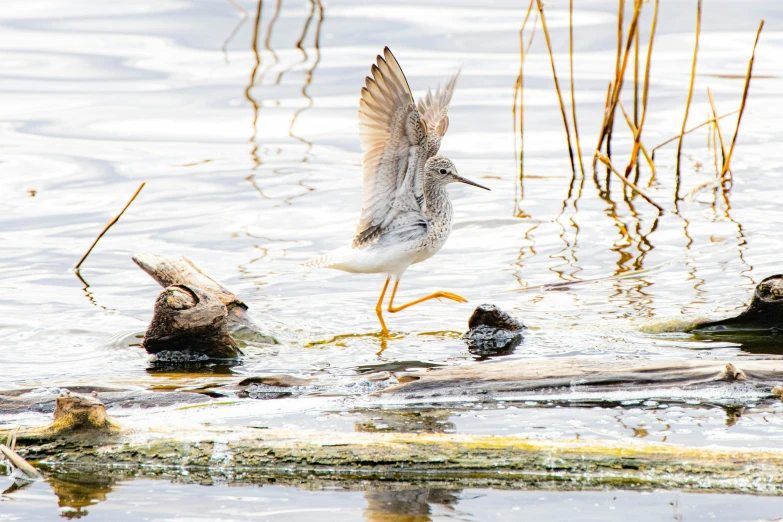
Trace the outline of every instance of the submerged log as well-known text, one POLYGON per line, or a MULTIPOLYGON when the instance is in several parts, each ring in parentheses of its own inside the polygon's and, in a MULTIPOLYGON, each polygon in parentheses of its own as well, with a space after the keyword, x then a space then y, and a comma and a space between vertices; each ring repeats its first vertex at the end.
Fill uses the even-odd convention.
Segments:
POLYGON ((236 343, 229 333, 227 325, 227 308, 216 296, 199 288, 183 284, 168 286, 156 300, 153 317, 145 335, 143 346, 149 353, 159 355, 164 360, 169 361, 173 359, 190 361, 199 360, 236 358, 240 353, 236 343), (180 358, 175 357, 171 353, 178 354, 180 358))
POLYGON ((692 398, 716 403, 771 398, 775 396, 772 390, 783 382, 783 360, 745 360, 739 370, 732 362, 699 360, 623 360, 596 357, 590 358, 516 360, 502 364, 486 364, 466 366, 443 367, 405 374, 404 382, 380 392, 380 396, 410 403, 426 403, 453 402, 457 400, 471 401, 544 399, 548 401, 587 402, 600 402, 655 398, 663 400, 680 401, 692 398))
POLYGON ((768 331, 783 330, 783 275, 773 275, 762 280, 756 287, 750 304, 742 313, 735 317, 714 321, 706 321, 697 323, 689 327, 687 331, 707 330, 714 331, 745 331, 749 330, 768 331))

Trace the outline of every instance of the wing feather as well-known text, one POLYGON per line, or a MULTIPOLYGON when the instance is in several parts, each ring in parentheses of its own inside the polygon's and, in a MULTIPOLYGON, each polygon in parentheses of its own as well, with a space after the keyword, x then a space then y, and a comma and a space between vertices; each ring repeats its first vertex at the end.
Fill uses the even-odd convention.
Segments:
MULTIPOLYGON (((361 92, 359 116, 360 141, 363 152, 363 186, 362 211, 353 246, 360 246, 374 239, 387 227, 399 222, 398 215, 421 214, 421 206, 414 194, 417 183, 415 179, 426 144, 426 126, 422 122, 403 72, 388 46, 372 66, 361 92)), ((421 230, 420 221, 412 217, 405 217, 406 222, 414 223, 409 231, 421 230)))
POLYGON ((426 96, 418 102, 417 108, 428 128, 436 133, 440 137, 444 136, 448 128, 448 108, 456 86, 460 71, 458 70, 448 81, 442 89, 439 84, 434 94, 429 88, 426 96))

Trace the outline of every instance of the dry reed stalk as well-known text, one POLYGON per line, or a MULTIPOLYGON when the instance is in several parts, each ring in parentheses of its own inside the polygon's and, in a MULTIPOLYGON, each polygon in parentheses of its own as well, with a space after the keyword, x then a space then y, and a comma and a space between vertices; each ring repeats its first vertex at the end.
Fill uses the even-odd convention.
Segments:
MULTIPOLYGON (((519 32, 520 60, 519 73, 515 83, 513 104, 512 109, 512 116, 514 132, 516 138, 517 132, 517 95, 519 98, 519 148, 517 157, 517 143, 515 138, 515 155, 518 159, 519 194, 515 195, 516 207, 520 199, 524 197, 524 189, 523 185, 524 171, 524 67, 526 54, 529 49, 535 34, 535 21, 528 45, 526 50, 524 43, 524 31, 532 11, 533 5, 535 0, 530 0, 526 14, 519 32)), ((536 9, 536 22, 539 13, 536 9)))
POLYGON ((143 181, 139 187, 128 202, 123 208, 104 228, 99 234, 86 252, 79 261, 74 268, 74 270, 78 270, 102 237, 120 218, 132 203, 147 183, 143 181))
MULTIPOLYGON (((634 117, 633 122, 638 128, 639 124, 639 58, 640 34, 637 29, 634 40, 634 117)), ((635 9, 639 9, 640 0, 635 0, 635 9)))
POLYGON ((702 0, 697 0, 696 31, 690 81, 688 94, 682 126, 677 149, 676 164, 676 173, 679 177, 680 169, 680 160, 684 134, 689 112, 690 105, 692 100, 695 78, 701 24, 702 4, 702 0))
POLYGON ((549 54, 555 87, 559 102, 565 129, 570 160, 572 168, 572 172, 576 173, 573 150, 571 144, 571 136, 567 118, 566 111, 559 84, 556 72, 551 43, 541 0, 536 0, 542 27, 549 54))
POLYGON ((18 469, 24 473, 29 479, 41 479, 43 478, 36 468, 29 464, 26 460, 13 450, 6 445, 0 444, 0 454, 4 455, 7 460, 13 464, 18 469))
POLYGON ((756 47, 762 30, 764 25, 764 21, 762 18, 757 32, 747 70, 741 103, 735 131, 732 140, 721 174, 721 178, 725 179, 726 175, 729 170, 730 163, 736 143, 740 124, 746 103, 752 72, 755 56, 756 47))
MULTIPOLYGON (((634 136, 640 136, 641 132, 631 120, 627 113, 621 100, 618 103, 618 104, 629 127, 629 128, 634 136)), ((638 140, 638 149, 635 147, 636 154, 640 149, 647 161, 653 175, 657 174, 654 164, 642 142, 638 140)), ((627 167, 625 175, 628 177, 629 172, 629 167, 627 167)), ((642 121, 644 121, 644 112, 642 121)), ((632 155, 632 159, 636 156, 632 155)))
MULTIPOLYGON (((659 7, 659 0, 655 0, 654 10, 651 25, 651 29, 647 52, 642 97, 642 111, 640 123, 637 125, 638 131, 634 131, 634 144, 629 164, 626 168, 625 174, 627 178, 636 163, 638 162, 638 153, 640 148, 644 149, 641 140, 641 135, 644 123, 646 119, 648 100, 650 78, 651 58, 656 30, 659 7)), ((644 154, 654 175, 655 171, 654 163, 651 157, 644 150, 644 154)))
POLYGON ((717 133, 718 135, 717 128, 717 120, 713 125, 714 129, 712 133, 712 142, 711 144, 713 152, 714 160, 714 164, 716 173, 716 177, 720 175, 720 168, 722 168, 718 166, 718 155, 717 150, 718 142, 717 133))
POLYGON ((520 56, 520 64, 519 73, 515 83, 514 92, 514 97, 512 111, 514 126, 514 131, 516 136, 516 127, 517 121, 516 117, 517 105, 517 98, 519 95, 520 101, 520 114, 519 118, 520 140, 522 139, 523 133, 523 125, 524 103, 523 97, 524 81, 524 65, 526 53, 524 42, 524 30, 532 10, 533 5, 535 0, 530 0, 529 6, 519 32, 520 56))
MULTIPOLYGON (((654 155, 656 150, 674 141, 679 139, 682 135, 690 133, 714 122, 713 118, 702 123, 685 131, 684 133, 676 135, 662 142, 651 149, 652 158, 654 159, 654 155)), ((723 119, 739 112, 739 110, 736 110, 729 113, 723 115, 717 118, 717 120, 723 119)))
POLYGON ((726 152, 725 145, 718 121, 717 111, 714 99, 710 89, 707 87, 707 92, 711 108, 712 113, 712 117, 714 121, 715 133, 716 133, 720 143, 721 152, 722 156, 722 163, 721 167, 725 164, 726 158, 726 152))
MULTIPOLYGON (((639 8, 635 10, 632 18, 626 43, 624 55, 618 76, 615 78, 613 91, 608 109, 603 121, 598 143, 596 147, 596 152, 600 151, 609 129, 610 122, 612 121, 617 104, 622 88, 630 50, 638 25, 638 21, 641 11, 641 4, 639 4, 639 8)), ((597 156, 594 156, 593 167, 596 166, 597 156)))
POLYGON ((582 178, 585 174, 580 143, 578 129, 577 116, 575 100, 574 78, 573 65, 573 0, 570 0, 569 7, 569 55, 570 77, 570 87, 572 111, 572 117, 574 128, 575 142, 582 178))
POLYGON ((666 210, 646 194, 637 186, 614 168, 610 160, 605 156, 599 152, 596 152, 596 158, 606 165, 610 170, 613 173, 626 185, 634 191, 638 193, 642 198, 662 212, 666 210))
MULTIPOLYGON (((619 77, 620 72, 622 51, 623 39, 623 30, 624 14, 625 0, 618 0, 618 14, 617 37, 617 45, 615 69, 615 78, 619 77)), ((607 155, 611 156, 611 147, 610 145, 613 132, 614 122, 614 111, 609 116, 610 119, 607 131, 607 137, 608 141, 607 146, 607 155)))

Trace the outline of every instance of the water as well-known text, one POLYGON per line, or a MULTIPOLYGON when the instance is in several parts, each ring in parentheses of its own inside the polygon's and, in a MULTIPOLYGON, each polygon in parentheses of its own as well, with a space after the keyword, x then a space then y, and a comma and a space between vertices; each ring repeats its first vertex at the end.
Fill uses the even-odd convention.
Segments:
POLYGON ((224 487, 192 486, 188 488, 161 481, 142 480, 92 484, 92 489, 78 486, 66 478, 52 484, 57 496, 53 495, 50 486, 41 484, 0 497, 0 506, 4 511, 2 520, 51 520, 53 512, 65 518, 80 518, 86 516, 88 520, 130 520, 167 521, 172 520, 207 521, 274 520, 309 521, 315 517, 324 521, 384 521, 405 522, 534 520, 578 520, 595 521, 633 519, 643 521, 677 520, 682 521, 705 520, 728 521, 777 520, 781 513, 780 501, 774 498, 655 491, 633 492, 570 491, 560 492, 550 490, 520 491, 475 489, 381 487, 358 491, 335 487, 325 490, 310 490, 269 486, 260 487, 248 486, 224 487), (736 505, 742 505, 742 518, 736 518, 736 505), (39 506, 33 512, 25 508, 33 503, 39 506))
MULTIPOLYGON (((0 13, 3 28, 0 123, 0 390, 79 385, 138 387, 192 386, 262 373, 352 376, 360 366, 406 361, 440 364, 476 364, 459 337, 475 304, 491 301, 532 327, 523 344, 504 360, 541 357, 737 358, 780 351, 772 342, 749 346, 656 331, 657 322, 736 314, 747 302, 756 283, 779 270, 781 200, 776 144, 783 138, 778 59, 783 8, 775 3, 706 2, 690 127, 709 117, 706 87, 710 86, 721 114, 737 109, 755 30, 762 16, 767 22, 756 56, 755 74, 732 163, 734 185, 726 195, 707 189, 674 205, 676 143, 656 152, 656 180, 642 163, 640 184, 670 211, 660 216, 639 197, 625 204, 616 181, 603 199, 591 176, 572 178, 546 47, 539 26, 525 68, 524 170, 520 184, 518 144, 511 112, 519 61, 518 31, 525 11, 521 2, 357 2, 238 2, 248 14, 226 1, 8 3, 0 13), (349 242, 358 216, 361 187, 356 118, 358 91, 374 57, 387 44, 393 49, 417 95, 463 66, 441 152, 452 158, 462 174, 492 188, 492 193, 451 186, 456 222, 450 240, 436 258, 408 270, 399 289, 401 299, 412 299, 442 288, 468 297, 470 304, 431 302, 386 318, 395 338, 381 342, 374 309, 382 278, 302 268, 300 262, 349 242), (189 257, 247 302, 254 318, 282 342, 275 346, 247 346, 244 362, 227 376, 152 373, 139 343, 160 287, 129 260, 136 251, 189 257), (124 216, 99 243, 77 277, 71 269, 106 222, 119 211, 143 180, 148 184, 124 216), (585 283, 559 287, 539 286, 574 281, 585 283)), ((780 448, 775 404, 755 410, 752 402, 738 409, 680 404, 688 421, 678 428, 656 423, 657 406, 602 407, 576 410, 521 403, 530 425, 517 426, 502 408, 488 412, 492 422, 472 421, 458 408, 441 418, 459 432, 579 434, 632 437, 642 428, 653 438, 697 445, 716 443, 780 448), (547 420, 544 429, 536 428, 536 416, 547 420)), ((663 2, 656 39, 644 143, 651 147, 680 131, 692 55, 695 5, 663 2)), ((574 67, 582 147, 588 169, 614 64, 616 2, 588 1, 576 5, 574 67)), ((223 407, 212 422, 306 426, 331 422, 339 429, 355 430, 354 422, 339 420, 354 409, 350 401, 299 397, 273 406, 243 405, 223 407)), ((682 158, 681 195, 714 178, 713 154, 704 129, 687 136, 682 158)), ((567 3, 557 0, 546 12, 562 89, 567 97, 567 3)), ((362 494, 285 492, 301 502, 339 503, 351 494, 356 517, 364 508, 362 494)), ((127 483, 92 513, 116 505, 117 514, 148 486, 127 483)), ((616 164, 623 168, 631 140, 621 120, 612 145, 616 164)), ((5 505, 44 507, 46 486, 39 485, 5 505)), ((685 495, 700 516, 727 497, 685 495)), ((43 424, 48 415, 0 415, 2 424, 43 424)), ((480 497, 510 506, 527 493, 482 492, 480 497)), ((462 492, 457 503, 476 519, 492 518, 462 492)), ((196 486, 160 485, 182 506, 196 486)), ((643 498, 674 517, 669 501, 679 493, 653 494, 643 498)), ((615 493, 583 493, 579 505, 605 504, 615 493)), ((730 142, 736 116, 721 120, 723 138, 730 142)), ((648 37, 651 6, 641 20, 643 45, 648 37)), ((631 110, 630 88, 622 101, 631 110)), ((605 190, 605 170, 597 178, 605 190)))

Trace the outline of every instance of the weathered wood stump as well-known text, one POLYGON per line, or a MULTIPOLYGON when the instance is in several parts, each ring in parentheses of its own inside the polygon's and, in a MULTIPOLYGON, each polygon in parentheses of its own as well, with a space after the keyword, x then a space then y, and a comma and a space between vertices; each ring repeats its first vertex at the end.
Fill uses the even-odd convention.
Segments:
POLYGON ((104 404, 94 396, 66 392, 57 397, 53 422, 46 427, 23 430, 19 433, 18 440, 22 443, 34 443, 47 442, 63 438, 69 440, 75 439, 88 440, 92 443, 108 438, 112 438, 119 433, 120 428, 107 414, 104 404))
POLYGON ((157 298, 153 317, 145 335, 143 346, 149 353, 159 355, 167 354, 160 358, 167 361, 189 361, 236 358, 240 353, 236 343, 229 333, 227 325, 228 312, 225 305, 215 296, 199 288, 183 285, 173 285, 166 288, 157 298), (172 354, 181 354, 179 358, 172 354))
POLYGON ((205 273, 185 256, 177 259, 147 254, 137 254, 132 257, 134 262, 165 288, 156 301, 153 319, 146 333, 143 345, 148 352, 156 355, 157 361, 169 363, 194 362, 212 359, 234 359, 241 353, 236 340, 272 344, 277 342, 274 338, 264 334, 247 314, 248 306, 231 292, 205 273))

